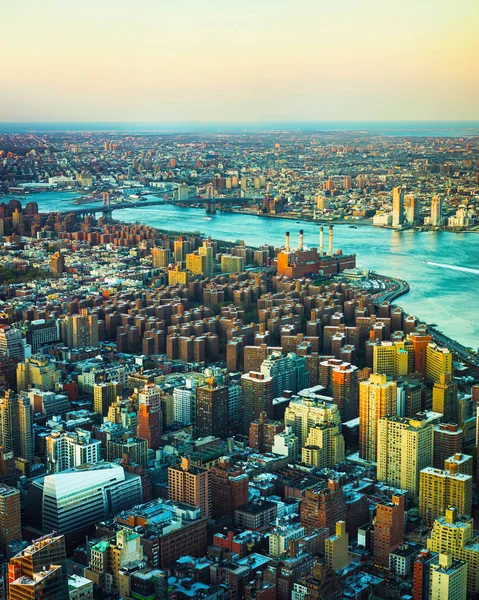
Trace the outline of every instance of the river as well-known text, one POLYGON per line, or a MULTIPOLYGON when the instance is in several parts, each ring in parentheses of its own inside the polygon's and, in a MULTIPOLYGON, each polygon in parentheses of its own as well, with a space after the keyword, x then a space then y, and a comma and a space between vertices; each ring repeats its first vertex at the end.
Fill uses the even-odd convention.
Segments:
MULTIPOLYGON (((407 312, 428 323, 434 323, 448 336, 476 350, 479 345, 479 275, 462 269, 449 269, 449 265, 471 269, 479 269, 479 234, 471 233, 397 231, 375 227, 361 226, 354 230, 347 225, 334 225, 334 249, 342 249, 343 253, 356 253, 358 267, 373 270, 382 274, 406 280, 411 286, 410 292, 396 301, 407 312), (423 259, 436 264, 426 264, 423 259)), ((284 243, 285 232, 289 230, 293 248, 297 245, 300 228, 304 230, 305 246, 319 245, 319 227, 314 223, 230 213, 217 213, 208 220, 204 210, 166 205, 121 210, 113 215, 124 222, 141 222, 160 229, 175 231, 199 231, 214 238, 231 241, 244 240, 246 244, 258 246, 265 243, 278 246, 284 243)), ((73 193, 53 192, 44 192, 18 198, 24 203, 32 199, 38 203, 40 211, 64 210, 74 206, 71 201, 76 197, 73 193)), ((325 228, 325 245, 329 237, 325 228)), ((10 197, 0 200, 7 201, 10 197)))

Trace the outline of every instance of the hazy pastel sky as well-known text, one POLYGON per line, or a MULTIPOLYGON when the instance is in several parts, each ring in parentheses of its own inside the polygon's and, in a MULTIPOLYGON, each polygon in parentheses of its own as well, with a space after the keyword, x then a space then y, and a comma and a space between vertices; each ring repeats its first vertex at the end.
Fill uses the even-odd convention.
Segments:
POLYGON ((479 120, 479 0, 261 0, 0 0, 0 121, 221 121, 322 120, 479 120))

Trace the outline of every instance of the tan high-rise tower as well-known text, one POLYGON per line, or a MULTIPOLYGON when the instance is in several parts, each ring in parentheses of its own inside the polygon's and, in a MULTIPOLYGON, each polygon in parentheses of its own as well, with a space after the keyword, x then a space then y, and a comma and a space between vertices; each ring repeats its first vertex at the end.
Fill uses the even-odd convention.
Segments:
POLYGON ((368 380, 360 382, 359 389, 359 411, 360 415, 359 432, 359 447, 360 457, 369 461, 376 462, 377 458, 377 444, 378 420, 382 417, 395 414, 396 410, 397 383, 393 381, 388 381, 386 375, 378 374, 372 374, 368 380))
POLYGON ((180 464, 168 468, 168 496, 170 500, 196 506, 200 508, 202 516, 211 517, 211 504, 212 506, 210 479, 210 473, 208 469, 192 465, 188 458, 182 458, 180 464))

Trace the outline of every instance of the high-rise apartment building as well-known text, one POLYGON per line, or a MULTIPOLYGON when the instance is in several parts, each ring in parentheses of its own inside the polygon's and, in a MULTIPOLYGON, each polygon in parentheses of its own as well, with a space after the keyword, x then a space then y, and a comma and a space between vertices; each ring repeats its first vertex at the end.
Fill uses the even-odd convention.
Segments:
POLYGON ((248 488, 249 478, 247 474, 240 468, 233 466, 227 457, 224 457, 219 460, 217 465, 210 470, 210 477, 212 501, 212 517, 217 518, 223 516, 227 516, 233 518, 234 512, 238 507, 248 503, 248 488))
POLYGON ((389 553, 404 542, 404 531, 405 525, 404 516, 406 495, 400 494, 392 496, 391 500, 387 502, 381 502, 376 505, 376 512, 374 520, 374 561, 377 566, 389 568, 389 553))
POLYGON ((171 265, 172 259, 171 250, 167 248, 158 248, 156 247, 152 249, 152 264, 153 268, 167 268, 170 263, 171 265))
POLYGON ((137 416, 137 437, 146 440, 149 448, 155 450, 159 448, 161 444, 161 438, 163 427, 162 395, 160 387, 150 382, 142 388, 138 395, 139 403, 139 408, 137 416))
POLYGON ((359 450, 361 458, 374 462, 377 460, 377 448, 378 422, 381 417, 395 414, 396 410, 397 384, 393 381, 388 381, 386 375, 378 374, 372 374, 367 381, 361 381, 359 385, 359 450))
POLYGON ((183 457, 179 465, 173 466, 168 468, 168 497, 175 502, 182 502, 200 508, 201 516, 211 518, 212 496, 210 477, 210 470, 196 466, 191 464, 189 459, 183 457))
POLYGON ((17 396, 8 390, 4 397, 0 399, 0 444, 6 452, 13 452, 15 456, 29 461, 33 461, 35 448, 34 443, 32 412, 29 398, 17 396))
POLYGON ((467 599, 467 580, 468 566, 466 562, 462 560, 453 559, 450 553, 440 553, 438 559, 438 564, 430 564, 430 598, 436 600, 467 599))
POLYGON ((427 348, 432 339, 430 335, 422 331, 415 331, 409 334, 409 338, 413 345, 414 351, 414 371, 421 373, 425 376, 426 374, 426 358, 427 348))
POLYGON ((13 539, 22 539, 21 524, 20 490, 6 485, 0 482, 0 553, 6 556, 6 545, 13 539))
POLYGON ((479 592, 479 537, 474 534, 472 519, 468 516, 459 516, 456 507, 451 507, 445 510, 445 517, 439 517, 435 520, 427 545, 428 550, 439 553, 449 553, 453 559, 465 561, 468 565, 467 574, 467 592, 471 597, 479 592))
POLYGON ((227 437, 229 431, 228 424, 228 387, 224 385, 218 385, 214 377, 209 377, 203 386, 196 387, 196 413, 195 428, 197 437, 201 437, 212 436, 222 438, 227 437))
POLYGON ((251 423, 259 418, 262 412, 268 417, 272 417, 273 395, 273 378, 262 373, 252 371, 241 376, 241 386, 243 409, 243 432, 248 434, 251 423))
POLYGON ((61 275, 65 270, 65 256, 62 252, 57 252, 52 255, 50 262, 52 272, 56 275, 61 275))
POLYGON ((452 506, 462 515, 471 515, 472 509, 472 496, 473 480, 472 476, 460 473, 452 473, 447 470, 437 469, 428 467, 420 471, 419 513, 424 522, 428 525, 432 525, 435 519, 444 515, 447 509, 452 506))
POLYGON ((175 387, 173 392, 174 410, 174 418, 175 422, 185 425, 190 425, 196 421, 196 382, 192 379, 187 379, 185 385, 175 387))
POLYGON ((328 479, 328 488, 318 488, 307 490, 301 502, 300 509, 300 521, 302 526, 317 529, 327 528, 331 536, 335 533, 336 521, 346 521, 347 507, 342 488, 338 480, 328 479))
POLYGON ((428 417, 427 413, 420 413, 413 419, 395 416, 388 416, 379 418, 377 432, 377 478, 394 487, 407 490, 413 499, 419 497, 419 475, 421 470, 432 465, 433 457, 433 443, 434 423, 437 417, 436 415, 428 417))
POLYGON ((356 366, 347 363, 343 363, 332 369, 331 374, 331 387, 334 401, 338 406, 341 416, 341 420, 345 422, 358 417, 359 412, 358 401, 358 381, 357 377, 358 370, 356 366))
MULTIPOLYGON (((302 449, 307 443, 310 432, 314 427, 328 424, 336 426, 338 430, 338 434, 342 437, 341 430, 341 418, 337 404, 327 402, 325 398, 320 398, 294 397, 286 408, 284 419, 285 426, 290 426, 298 439, 299 448, 302 449)), ((331 442, 336 434, 334 429, 324 435, 332 435, 331 442)), ((338 450, 340 452, 341 441, 337 438, 338 450)))
POLYGON ((49 474, 58 473, 65 470, 85 464, 95 464, 101 461, 101 440, 92 439, 90 431, 78 429, 74 432, 59 432, 55 431, 45 438, 47 465, 47 470, 49 474))
POLYGON ((96 346, 98 343, 98 316, 94 314, 87 314, 85 310, 83 314, 67 315, 59 321, 60 325, 60 333, 62 341, 70 348, 83 348, 89 346, 96 346))
POLYGON ((294 353, 289 353, 285 356, 278 352, 273 352, 263 361, 260 371, 267 377, 271 377, 273 381, 273 398, 279 397, 286 390, 296 393, 309 386, 309 374, 306 370, 306 360, 304 356, 299 356, 294 353))
POLYGON ((21 331, 7 325, 0 325, 0 355, 20 361, 22 361, 26 358, 25 353, 26 348, 25 347, 21 331))
POLYGON ((94 385, 93 392, 93 405, 94 411, 104 417, 108 416, 109 407, 117 399, 117 382, 101 382, 94 385))
POLYGON ((437 469, 444 469, 444 461, 449 457, 462 452, 464 435, 462 429, 457 425, 453 423, 439 423, 434 426, 434 448, 433 467, 437 469))
POLYGON ((439 376, 439 381, 434 383, 432 393, 432 410, 443 415, 444 422, 448 422, 457 423, 459 419, 458 408, 458 400, 457 395, 458 387, 456 382, 452 378, 451 374, 445 374, 441 373, 439 376))
POLYGON ((333 467, 344 460, 345 456, 345 450, 344 437, 338 424, 331 422, 319 423, 310 428, 306 442, 302 450, 302 462, 318 468, 333 467))
POLYGON ((452 371, 453 359, 452 354, 449 349, 440 347, 433 343, 429 343, 426 348, 426 377, 433 382, 439 382, 441 374, 447 374, 452 375, 452 371))

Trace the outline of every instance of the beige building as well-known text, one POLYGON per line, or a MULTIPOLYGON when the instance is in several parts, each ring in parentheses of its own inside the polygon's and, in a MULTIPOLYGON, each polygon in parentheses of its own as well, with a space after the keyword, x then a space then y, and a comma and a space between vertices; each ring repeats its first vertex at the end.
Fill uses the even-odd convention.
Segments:
POLYGON ((360 457, 366 460, 373 462, 377 461, 377 446, 378 422, 381 417, 396 414, 397 383, 393 381, 388 381, 386 375, 382 374, 372 374, 368 380, 360 382, 359 387, 359 449, 360 457))
POLYGON ((440 553, 438 559, 438 564, 430 564, 430 598, 436 600, 451 600, 455 599, 459 600, 467 598, 467 562, 459 560, 454 560, 450 553, 440 553))
POLYGON ((439 553, 450 553, 453 559, 461 560, 466 562, 468 567, 467 572, 467 588, 468 594, 476 594, 479 590, 479 536, 475 536, 473 529, 473 523, 471 517, 459 516, 456 508, 452 507, 445 511, 445 517, 438 517, 435 521, 429 538, 427 542, 427 549, 439 553))
POLYGON ((320 399, 314 399, 302 397, 294 397, 286 409, 284 417, 285 426, 291 427, 294 433, 298 438, 299 448, 303 448, 307 444, 308 437, 312 428, 320 425, 326 423, 334 425, 338 428, 338 433, 342 438, 341 427, 341 419, 338 406, 320 399))
POLYGON ((440 374, 452 374, 453 359, 452 354, 449 349, 440 347, 431 342, 426 348, 426 377, 434 382, 440 382, 440 374))
POLYGON ((310 430, 306 440, 306 444, 302 449, 302 460, 305 464, 320 468, 329 467, 333 467, 338 463, 343 461, 345 457, 345 448, 344 437, 341 432, 341 428, 338 424, 330 422, 325 422, 313 426, 310 430))
POLYGON ((471 515, 472 509, 472 497, 473 479, 471 475, 467 475, 460 473, 453 474, 448 471, 427 467, 420 472, 419 514, 426 524, 431 525, 437 517, 444 515, 447 508, 454 506, 460 515, 471 515))
POLYGON ((325 560, 328 567, 336 571, 345 567, 349 563, 348 554, 348 547, 349 539, 346 530, 346 524, 343 520, 336 522, 336 531, 335 535, 328 537, 325 541, 325 560))
POLYGON ((201 516, 210 518, 211 514, 211 496, 210 473, 208 469, 192 465, 188 459, 183 457, 180 464, 168 468, 168 497, 175 502, 182 502, 189 505, 199 507, 201 511, 201 516))
POLYGON ((416 419, 394 416, 381 417, 378 421, 377 438, 377 475, 378 479, 385 482, 389 485, 402 489, 406 489, 412 497, 417 499, 419 495, 419 474, 421 470, 433 464, 433 438, 436 415, 428 417, 427 413, 421 413, 416 419))

